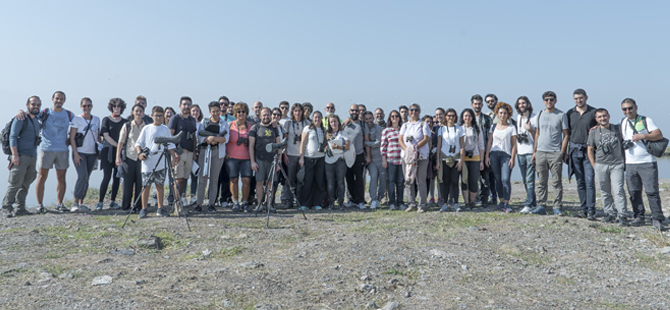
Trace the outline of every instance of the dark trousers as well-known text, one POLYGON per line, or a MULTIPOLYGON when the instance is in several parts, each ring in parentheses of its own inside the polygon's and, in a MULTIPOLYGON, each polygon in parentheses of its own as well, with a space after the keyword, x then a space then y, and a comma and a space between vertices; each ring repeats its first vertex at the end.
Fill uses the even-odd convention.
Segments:
POLYGON ((192 173, 190 174, 191 184, 190 191, 191 197, 196 197, 197 193, 198 185, 198 176, 197 176, 192 173))
POLYGON ((443 168, 442 183, 440 183, 440 187, 442 187, 442 191, 444 194, 443 198, 446 203, 458 203, 459 194, 458 181, 460 173, 458 170, 457 163, 455 163, 453 167, 449 167, 443 160, 442 162, 443 168))
POLYGON ((322 202, 324 198, 325 186, 325 157, 317 158, 311 158, 305 157, 304 161, 305 175, 302 192, 300 197, 300 201, 302 205, 310 208, 316 206, 322 206, 322 202))
POLYGON ((479 190, 478 198, 484 203, 489 203, 489 195, 490 191, 496 192, 491 187, 491 180, 492 176, 491 169, 489 166, 484 165, 484 169, 480 171, 480 179, 479 186, 480 192, 479 190))
POLYGON ((106 147, 102 149, 100 157, 101 165, 104 173, 99 192, 99 202, 103 202, 106 194, 110 179, 112 179, 111 201, 114 202, 116 199, 117 194, 120 183, 120 180, 117 176, 117 171, 118 169, 115 164, 115 154, 113 158, 111 153, 116 154, 116 148, 110 147, 106 147))
POLYGON ((649 202, 649 206, 652 213, 652 218, 657 220, 664 221, 664 216, 661 207, 661 201, 659 193, 658 166, 656 162, 651 163, 633 164, 626 164, 626 181, 635 218, 636 217, 644 216, 645 210, 642 198, 642 190, 643 186, 649 202))
MULTIPOLYGON (((89 185, 90 176, 93 171, 96 162, 98 158, 97 153, 90 154, 78 153, 83 160, 75 167, 77 174, 77 180, 75 184, 74 193, 74 198, 83 200, 86 196, 89 185)), ((74 156, 74 154, 71 155, 74 156)))
POLYGON ((360 153, 362 154, 357 155, 353 166, 347 170, 346 176, 347 188, 351 196, 351 201, 356 204, 365 203, 365 180, 364 171, 366 163, 365 158, 365 153, 360 153))
POLYGON ((222 165, 218 180, 217 193, 216 197, 220 197, 218 202, 222 203, 227 202, 232 196, 230 189, 230 179, 227 171, 225 161, 223 165, 222 165))
POLYGON ((138 202, 133 206, 136 210, 141 208, 141 200, 137 198, 141 195, 142 187, 141 162, 128 158, 122 162, 123 182, 122 207, 125 211, 131 207, 131 202, 138 202))
POLYGON ((326 164, 326 173, 327 189, 329 201, 329 207, 337 201, 339 207, 342 207, 344 198, 345 187, 344 183, 347 167, 344 159, 340 157, 335 163, 331 164, 326 164))
POLYGON ((575 150, 570 152, 571 161, 573 170, 577 184, 578 194, 580 202, 580 210, 585 213, 590 212, 596 212, 595 203, 595 198, 596 198, 594 170, 586 153, 575 150))

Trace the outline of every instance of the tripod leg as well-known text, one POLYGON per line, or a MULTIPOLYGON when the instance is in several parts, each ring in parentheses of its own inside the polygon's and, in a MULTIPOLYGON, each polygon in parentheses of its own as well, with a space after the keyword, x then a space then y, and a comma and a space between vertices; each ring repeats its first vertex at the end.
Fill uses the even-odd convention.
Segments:
MULTIPOLYGON (((131 207, 128 211, 127 215, 121 228, 122 229, 124 228, 127 221, 129 217, 132 212, 133 208, 141 198, 143 194, 147 187, 151 188, 151 184, 146 185, 148 186, 144 186, 142 190, 140 195, 139 195, 131 206, 131 207)), ((165 153, 161 153, 157 162, 148 179, 152 179, 150 178, 155 174, 157 166, 161 161, 161 160, 165 153)))
MULTIPOLYGON (((180 193, 177 189, 177 191, 175 191, 176 197, 175 206, 179 205, 180 207, 178 209, 182 209, 178 211, 175 207, 175 211, 177 212, 178 217, 179 217, 183 216, 185 220, 187 228, 189 232, 191 231, 190 226, 186 212, 181 212, 183 209, 183 205, 181 205, 181 200, 180 193)), ((169 155, 167 155, 165 159, 168 171, 167 170, 167 175, 169 179, 175 187, 177 187, 175 177, 172 168, 172 164, 171 159, 169 155)))

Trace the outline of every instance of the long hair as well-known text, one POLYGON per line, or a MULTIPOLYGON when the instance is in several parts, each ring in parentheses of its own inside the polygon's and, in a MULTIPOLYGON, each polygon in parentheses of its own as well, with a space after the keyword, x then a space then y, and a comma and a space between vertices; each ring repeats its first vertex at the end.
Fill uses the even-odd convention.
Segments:
POLYGON ((294 103, 290 111, 290 116, 291 120, 298 123, 304 120, 304 109, 300 103, 294 103), (294 115, 294 111, 297 109, 300 109, 303 113, 300 113, 300 120, 296 120, 294 115))
POLYGON ((532 115, 533 111, 533 108, 531 103, 528 97, 526 96, 521 96, 516 100, 515 107, 515 108, 519 115, 521 115, 523 114, 521 110, 520 112, 519 105, 519 101, 524 99, 527 105, 527 111, 529 111, 529 116, 532 115))
POLYGON ((398 128, 402 127, 402 115, 397 111, 399 110, 392 110, 389 114, 389 116, 386 123, 387 127, 386 125, 387 128, 392 128, 393 126, 392 118, 390 117, 394 114, 392 113, 397 113, 399 117, 398 118, 398 128))
POLYGON ((454 121, 454 125, 456 125, 458 122, 459 121, 458 114, 455 109, 451 108, 449 108, 444 112, 444 116, 440 125, 445 126, 447 126, 447 114, 449 114, 451 112, 456 115, 456 117, 454 121))
POLYGON ((508 113, 508 123, 511 118, 512 118, 512 114, 513 112, 512 107, 508 104, 502 101, 499 101, 494 108, 494 111, 496 115, 500 109, 505 109, 508 113))
POLYGON ((199 115, 198 119, 195 120, 198 122, 202 121, 203 117, 204 119, 203 113, 199 105, 197 104, 193 104, 191 107, 191 109, 195 108, 199 111, 199 115))
MULTIPOLYGON (((326 133, 327 133, 326 138, 329 139, 331 138, 334 133, 333 134, 333 129, 331 125, 330 126, 330 121, 334 119, 337 121, 338 125, 338 131, 341 131, 342 129, 342 124, 341 124, 339 116, 335 114, 329 116, 328 121, 326 133)), ((336 131, 335 134, 337 133, 336 131)))
POLYGON ((477 136, 480 132, 480 128, 477 124, 475 114, 474 112, 471 108, 467 108, 462 111, 460 118, 460 122, 458 124, 459 126, 463 126, 467 125, 465 124, 463 116, 467 113, 471 116, 471 119, 469 126, 473 127, 474 130, 477 136))
MULTIPOLYGON (((310 131, 312 129, 321 128, 323 131, 323 122, 321 121, 317 123, 319 124, 315 124, 315 122, 311 122, 309 126, 310 131)), ((323 120, 323 114, 319 111, 317 110, 312 113, 312 118, 315 114, 319 113, 318 114, 322 116, 321 117, 323 120)))

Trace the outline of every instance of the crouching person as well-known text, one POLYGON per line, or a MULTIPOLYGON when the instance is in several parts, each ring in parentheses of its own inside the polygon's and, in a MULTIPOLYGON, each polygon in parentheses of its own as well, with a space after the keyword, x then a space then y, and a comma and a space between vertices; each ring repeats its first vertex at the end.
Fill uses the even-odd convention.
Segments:
MULTIPOLYGON (((139 214, 139 219, 147 217, 147 207, 150 191, 146 190, 152 183, 156 185, 157 197, 157 216, 168 217, 170 213, 163 207, 164 189, 164 184, 166 177, 167 170, 165 158, 160 158, 164 146, 154 143, 156 137, 171 137, 172 135, 168 127, 163 124, 164 110, 159 106, 154 106, 152 112, 153 124, 145 126, 142 130, 138 139, 135 145, 139 158, 142 162, 142 184, 143 188, 142 197, 142 208, 139 214)), ((176 153, 174 144, 168 142, 167 146, 173 158, 172 162, 177 163, 180 157, 176 153)))

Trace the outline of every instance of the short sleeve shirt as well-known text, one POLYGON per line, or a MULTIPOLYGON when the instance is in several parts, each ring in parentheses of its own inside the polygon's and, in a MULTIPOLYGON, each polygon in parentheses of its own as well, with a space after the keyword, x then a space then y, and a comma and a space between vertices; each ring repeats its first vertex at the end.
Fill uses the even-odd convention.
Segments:
POLYGON ((512 155, 512 150, 513 146, 512 141, 512 137, 517 136, 517 131, 515 126, 510 123, 506 129, 500 129, 500 123, 498 123, 490 129, 490 137, 492 137, 491 152, 496 151, 501 151, 507 153, 508 155, 512 155))
POLYGON ((300 142, 302 135, 303 130, 309 123, 305 120, 300 122, 296 122, 292 120, 284 122, 283 128, 284 132, 288 135, 288 142, 286 151, 287 155, 292 156, 300 156, 300 142))
POLYGON ((308 133, 307 139, 307 143, 305 149, 305 157, 312 158, 322 158, 326 155, 321 147, 325 139, 325 133, 322 128, 311 128, 308 126, 303 129, 303 133, 308 133))
POLYGON ((183 149, 193 152, 194 150, 194 142, 196 130, 196 120, 190 115, 186 118, 182 118, 181 114, 177 114, 170 118, 168 126, 169 130, 174 130, 175 135, 182 131, 185 133, 181 136, 180 145, 183 149))
MULTIPOLYGON (((401 127, 399 135, 403 136, 404 142, 407 146, 409 144, 414 145, 418 144, 425 136, 431 137, 431 131, 427 123, 420 121, 415 122, 411 122, 405 123, 401 127), (407 141, 407 137, 412 137, 412 141, 407 141)), ((428 159, 429 147, 427 143, 418 149, 422 159, 428 159)), ((404 157, 404 151, 401 152, 401 157, 404 157)))
POLYGON ((46 116, 46 121, 43 121, 42 126, 42 141, 40 145, 40 150, 54 152, 68 152, 68 147, 66 141, 69 132, 69 128, 72 124, 71 122, 75 116, 70 114, 66 109, 63 109, 59 112, 55 112, 52 107, 45 109, 48 116, 44 115, 45 111, 43 109, 38 115, 38 119, 43 120, 46 116))
POLYGON ((548 112, 545 110, 541 111, 538 121, 540 131, 537 143, 537 150, 545 152, 560 152, 563 139, 563 134, 562 130, 569 129, 567 118, 567 114, 556 108, 553 112, 548 112))
POLYGON ((465 136, 465 131, 464 133, 463 127, 455 125, 454 127, 441 126, 438 128, 437 133, 442 142, 441 148, 441 152, 448 156, 455 156, 459 153, 461 148, 460 143, 460 138, 465 136))
POLYGON ((618 134, 614 131, 619 130, 618 126, 611 125, 607 128, 602 128, 599 126, 591 131, 589 134, 587 142, 588 146, 595 147, 595 161, 596 163, 612 165, 617 164, 623 164, 624 161, 622 149, 623 149, 621 141, 618 134))
POLYGON ((266 145, 272 143, 276 143, 276 139, 279 135, 277 128, 274 128, 271 123, 269 126, 264 126, 260 124, 257 124, 252 126, 251 130, 249 132, 249 137, 255 137, 254 151, 255 155, 255 160, 260 161, 269 162, 274 159, 274 153, 268 153, 266 150, 266 145))
MULTIPOLYGON (((632 139, 634 134, 633 125, 639 134, 647 134, 658 129, 654 122, 651 118, 646 117, 647 127, 646 129, 641 115, 634 120, 624 119, 621 125, 622 131, 623 139, 628 140, 632 139)), ((649 154, 643 140, 634 142, 634 146, 626 150, 626 164, 632 164, 656 162, 656 159, 650 154, 649 154)))
POLYGON ((355 148, 356 155, 362 154, 365 151, 364 146, 364 138, 367 133, 367 127, 363 125, 363 122, 359 120, 360 121, 351 121, 343 128, 352 142, 352 144, 355 148))
POLYGON ((537 129, 537 116, 535 113, 531 113, 530 119, 526 118, 521 115, 517 115, 517 154, 524 155, 533 154, 534 150, 534 144, 535 138, 525 127, 525 125, 528 121, 531 129, 537 129), (526 136, 528 142, 521 142, 520 139, 521 134, 526 136))
POLYGON ((582 115, 578 112, 576 108, 572 108, 566 113, 568 118, 568 123, 570 130, 570 142, 578 144, 586 144, 588 139, 590 129, 598 124, 595 118, 595 113, 596 109, 592 107, 587 105, 586 110, 582 115))
MULTIPOLYGON (((101 124, 100 119, 96 116, 91 116, 90 122, 80 115, 73 117, 72 124, 72 128, 76 128, 78 133, 85 134, 84 138, 84 142, 81 147, 77 147, 77 152, 85 154, 95 154, 97 146, 97 138, 100 134, 100 130, 101 124)), ((118 133, 117 136, 118 139, 118 133)))

